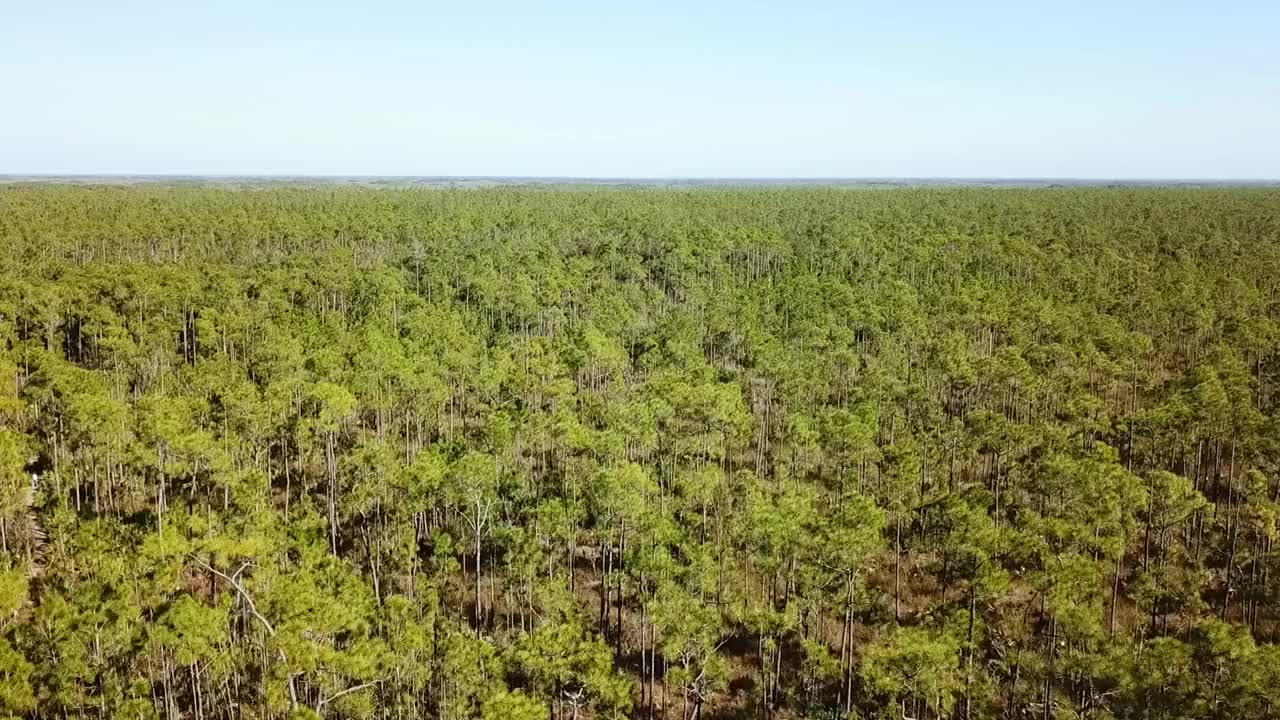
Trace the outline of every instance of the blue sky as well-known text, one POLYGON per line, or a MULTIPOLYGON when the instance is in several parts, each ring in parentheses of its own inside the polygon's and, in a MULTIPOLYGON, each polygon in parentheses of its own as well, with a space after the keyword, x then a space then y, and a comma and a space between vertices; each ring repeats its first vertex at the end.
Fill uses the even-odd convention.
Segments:
POLYGON ((885 177, 1280 178, 1280 1, 840 2, 498 2, 223 0, 204 2, 0 0, 0 173, 106 173, 520 175, 667 177, 885 177))

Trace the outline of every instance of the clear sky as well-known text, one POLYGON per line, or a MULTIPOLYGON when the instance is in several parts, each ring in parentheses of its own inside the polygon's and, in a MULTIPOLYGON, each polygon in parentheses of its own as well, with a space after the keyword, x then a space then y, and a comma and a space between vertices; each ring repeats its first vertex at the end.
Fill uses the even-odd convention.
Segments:
POLYGON ((0 173, 394 174, 676 177, 890 177, 894 176, 1280 179, 1280 0, 1065 0, 896 2, 659 0, 510 2, 402 0, 167 0, 0 0, 0 173))

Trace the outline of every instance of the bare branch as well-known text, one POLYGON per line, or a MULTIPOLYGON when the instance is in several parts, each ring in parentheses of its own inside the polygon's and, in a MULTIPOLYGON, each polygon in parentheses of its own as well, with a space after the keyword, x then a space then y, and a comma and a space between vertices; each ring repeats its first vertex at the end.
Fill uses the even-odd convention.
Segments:
MULTIPOLYGON (((197 558, 193 558, 195 562, 217 576, 222 578, 230 584, 244 600, 251 613, 263 626, 267 631, 269 636, 274 638, 276 634, 275 628, 257 608, 252 596, 237 579, 244 570, 253 564, 247 560, 230 576, 218 570, 211 565, 197 558)), ((287 676, 287 684, 290 695, 291 709, 296 710, 298 706, 297 693, 295 682, 296 673, 292 673, 287 676)), ((287 664, 288 659, 283 649, 277 647, 277 652, 279 659, 287 664)))
MULTIPOLYGON (((251 595, 235 577, 226 574, 218 570, 211 565, 195 558, 195 562, 211 572, 227 581, 245 601, 252 615, 258 619, 272 637, 276 636, 276 631, 273 625, 259 612, 251 595)), ((246 562, 235 572, 236 577, 250 564, 246 562)))
POLYGON ((373 686, 381 682, 379 679, 348 688, 332 695, 327 698, 321 699, 317 705, 317 713, 320 713, 326 704, 341 697, 373 686))

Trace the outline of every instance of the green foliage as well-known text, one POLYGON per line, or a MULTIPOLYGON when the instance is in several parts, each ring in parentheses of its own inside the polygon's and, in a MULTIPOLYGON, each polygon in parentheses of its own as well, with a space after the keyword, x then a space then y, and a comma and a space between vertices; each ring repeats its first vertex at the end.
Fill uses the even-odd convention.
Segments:
POLYGON ((1280 716, 1280 552, 1280 197, 1273 189, 1010 189, 392 190, 299 186, 241 189, 144 185, 133 187, 3 186, 0 202, 0 715, 13 717, 498 719, 788 717, 997 718, 1274 718, 1280 716))
POLYGON ((891 705, 905 704, 926 709, 930 715, 944 716, 950 713, 963 686, 962 676, 958 669, 959 643, 945 634, 920 628, 899 628, 865 649, 860 674, 870 691, 893 698, 891 705))

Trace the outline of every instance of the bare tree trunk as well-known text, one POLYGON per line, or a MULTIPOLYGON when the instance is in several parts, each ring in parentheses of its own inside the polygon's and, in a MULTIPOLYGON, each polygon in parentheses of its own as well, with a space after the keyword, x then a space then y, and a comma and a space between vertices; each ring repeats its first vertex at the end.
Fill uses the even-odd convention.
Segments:
POLYGON ((337 530, 336 507, 337 473, 336 462, 335 439, 333 432, 327 432, 326 437, 326 468, 328 483, 328 510, 330 530, 331 551, 334 555, 338 555, 336 536, 337 530))

